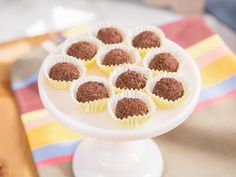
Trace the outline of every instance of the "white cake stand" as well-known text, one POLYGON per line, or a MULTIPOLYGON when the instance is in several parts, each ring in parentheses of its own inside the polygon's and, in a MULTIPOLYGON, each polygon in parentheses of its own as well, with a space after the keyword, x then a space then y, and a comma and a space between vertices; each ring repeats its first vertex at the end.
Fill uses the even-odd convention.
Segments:
MULTIPOLYGON (((175 109, 165 110, 158 109, 154 115, 145 125, 139 128, 125 129, 118 126, 115 121, 111 119, 108 111, 105 111, 97 113, 84 113, 73 104, 68 90, 65 91, 53 89, 48 83, 44 75, 43 69, 41 68, 39 74, 38 83, 40 96, 44 106, 57 120, 67 127, 79 133, 83 133, 90 138, 85 138, 83 142, 79 145, 74 155, 73 162, 73 170, 76 177, 160 177, 163 169, 163 161, 161 153, 158 147, 150 138, 163 134, 175 128, 188 118, 196 106, 200 94, 201 82, 200 73, 196 64, 189 54, 188 54, 180 47, 172 41, 168 40, 167 43, 170 47, 177 47, 183 56, 182 61, 183 59, 182 65, 184 69, 183 73, 186 77, 188 81, 189 93, 184 103, 175 109)), ((95 69, 92 71, 87 74, 103 75, 95 69)), ((60 54, 60 48, 55 52, 60 54)))

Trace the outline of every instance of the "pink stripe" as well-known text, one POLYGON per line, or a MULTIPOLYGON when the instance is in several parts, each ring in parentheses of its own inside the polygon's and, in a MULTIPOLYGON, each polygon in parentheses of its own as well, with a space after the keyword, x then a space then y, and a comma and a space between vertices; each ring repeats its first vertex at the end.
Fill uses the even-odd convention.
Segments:
POLYGON ((226 45, 222 44, 221 44, 217 46, 211 50, 201 56, 197 59, 197 62, 200 67, 201 68, 210 64, 217 60, 221 57, 226 53, 230 51, 229 50, 226 45))
POLYGON ((20 111, 21 114, 40 109, 43 109, 43 105, 42 105, 40 97, 39 98, 38 87, 37 82, 34 82, 26 87, 19 89, 18 89, 14 91, 20 111))
POLYGON ((200 16, 190 16, 183 19, 167 24, 161 26, 161 28, 165 33, 166 36, 170 39, 176 42, 181 46, 184 48, 186 48, 196 43, 213 35, 214 35, 214 33, 209 27, 205 20, 200 16))
POLYGON ((24 123, 24 126, 26 130, 30 130, 34 128, 39 127, 50 122, 52 122, 55 120, 49 115, 45 115, 47 116, 34 120, 24 123))
POLYGON ((67 155, 53 158, 37 162, 34 164, 38 167, 51 165, 56 164, 57 164, 69 161, 71 161, 73 156, 72 154, 68 155, 67 155))
POLYGON ((205 101, 199 102, 195 110, 195 111, 199 111, 197 110, 204 108, 208 106, 216 103, 222 100, 227 99, 227 98, 236 96, 236 89, 233 90, 223 95, 221 95, 217 97, 215 97, 211 99, 205 101))

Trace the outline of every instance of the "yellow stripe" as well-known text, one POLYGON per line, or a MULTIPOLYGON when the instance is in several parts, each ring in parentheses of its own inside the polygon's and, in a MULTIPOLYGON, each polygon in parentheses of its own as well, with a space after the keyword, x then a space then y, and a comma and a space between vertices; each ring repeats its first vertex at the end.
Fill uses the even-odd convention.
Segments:
POLYGON ((194 58, 196 59, 201 56, 208 51, 216 47, 217 46, 221 45, 219 44, 224 44, 223 40, 217 35, 214 35, 197 43, 186 49, 189 54, 194 58))
POLYGON ((231 53, 227 53, 227 54, 223 56, 217 60, 213 63, 201 69, 201 71, 203 83, 204 86, 209 86, 217 83, 235 74, 236 74, 236 57, 231 53))
POLYGON ((78 139, 82 138, 84 136, 75 133, 64 127, 64 126, 57 122, 53 122, 31 130, 27 132, 27 137, 28 135, 29 142, 31 149, 39 148, 39 147, 51 144, 53 144, 66 141, 78 139))
POLYGON ((22 114, 21 117, 21 118, 24 124, 25 123, 26 123, 32 120, 35 120, 39 118, 43 117, 49 113, 44 109, 40 109, 40 110, 30 112, 22 114))

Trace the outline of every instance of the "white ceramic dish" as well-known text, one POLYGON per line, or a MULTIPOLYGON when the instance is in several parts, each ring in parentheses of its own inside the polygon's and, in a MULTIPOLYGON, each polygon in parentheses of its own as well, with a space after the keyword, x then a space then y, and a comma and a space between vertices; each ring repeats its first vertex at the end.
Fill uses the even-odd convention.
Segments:
MULTIPOLYGON (((182 54, 182 73, 189 82, 189 93, 184 103, 176 108, 167 110, 157 109, 156 112, 144 126, 138 128, 128 129, 122 128, 111 118, 109 113, 106 111, 95 113, 86 113, 81 111, 73 102, 70 96, 69 90, 56 90, 49 85, 44 75, 43 69, 41 68, 39 73, 38 82, 39 90, 41 99, 46 109, 61 123, 76 132, 84 134, 89 137, 94 138, 93 140, 89 139, 84 141, 78 148, 74 157, 73 169, 76 177, 122 177, 128 176, 131 177, 157 177, 161 175, 162 167, 162 159, 161 154, 157 146, 148 139, 165 133, 173 129, 186 120, 193 111, 197 103, 199 97, 201 86, 201 80, 200 73, 196 64, 189 54, 183 49, 172 41, 168 40, 165 42, 170 46, 177 47, 182 54), (150 149, 150 153, 143 150, 146 149, 150 149), (108 152, 110 155, 106 156, 108 152), (126 165, 121 165, 123 163, 126 165)), ((101 72, 93 70, 94 72, 88 71, 88 75, 94 74, 104 76, 101 72)), ((54 53, 60 52, 60 46, 58 50, 54 53)))

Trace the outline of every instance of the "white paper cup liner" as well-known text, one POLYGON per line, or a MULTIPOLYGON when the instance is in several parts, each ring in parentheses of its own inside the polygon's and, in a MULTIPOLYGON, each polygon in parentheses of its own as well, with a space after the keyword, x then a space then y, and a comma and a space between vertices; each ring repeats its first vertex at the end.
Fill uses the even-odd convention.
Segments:
POLYGON ((106 73, 110 73, 116 68, 123 65, 127 65, 129 63, 124 63, 124 64, 108 66, 109 65, 103 65, 102 63, 106 54, 113 49, 121 49, 125 51, 130 55, 132 60, 132 64, 136 65, 137 64, 139 63, 141 59, 139 53, 132 47, 127 45, 121 44, 114 44, 112 45, 108 45, 100 49, 97 56, 96 64, 97 62, 98 67, 106 73))
POLYGON ((70 46, 75 43, 82 41, 88 42, 95 46, 97 50, 97 52, 95 56, 91 59, 86 60, 78 58, 77 59, 83 62, 86 66, 89 66, 96 62, 95 61, 97 56, 97 54, 99 50, 102 46, 102 43, 97 39, 88 35, 79 35, 81 36, 77 36, 69 38, 63 43, 62 49, 62 53, 66 55, 68 55, 67 52, 70 46))
POLYGON ((155 75, 155 76, 159 74, 160 73, 168 73, 168 71, 162 70, 158 70, 150 69, 149 66, 150 62, 151 62, 155 55, 166 52, 166 53, 170 53, 173 57, 174 56, 177 61, 178 61, 179 65, 177 72, 169 72, 172 73, 181 73, 182 69, 182 60, 184 57, 181 52, 179 52, 177 48, 169 47, 165 46, 165 47, 153 49, 149 51, 145 57, 144 56, 143 62, 143 66, 148 69, 152 71, 153 75, 155 75))
POLYGON ((117 95, 112 96, 109 100, 108 103, 108 110, 111 115, 112 118, 119 123, 122 127, 127 128, 133 128, 138 127, 144 124, 154 113, 156 109, 155 105, 151 97, 144 93, 139 91, 125 91, 117 95), (148 113, 145 115, 134 116, 130 116, 126 118, 120 119, 116 117, 116 107, 119 100, 123 99, 124 98, 136 98, 141 100, 147 105, 148 109, 148 113))
POLYGON ((182 75, 174 73, 162 73, 148 81, 146 88, 147 93, 152 97, 156 105, 161 108, 167 108, 165 109, 177 107, 179 105, 184 101, 189 94, 189 88, 188 84, 186 80, 182 75), (155 86, 157 82, 158 81, 162 78, 167 78, 165 77, 172 78, 173 78, 181 82, 184 88, 184 95, 180 98, 174 101, 166 99, 162 97, 160 97, 152 93, 155 86))
MULTIPOLYGON (((129 31, 124 28, 124 27, 117 23, 109 21, 102 21, 104 22, 100 22, 93 25, 92 24, 90 28, 90 32, 89 34, 94 37, 96 38, 97 36, 98 31, 102 28, 113 27, 117 29, 121 33, 123 41, 119 44, 123 43, 121 44, 127 44, 127 42, 129 38, 129 31)), ((104 45, 113 45, 111 44, 106 44, 101 41, 104 45)))
MULTIPOLYGON (((128 44, 131 46, 133 46, 133 39, 139 34, 145 31, 150 31, 155 33, 160 39, 160 45, 161 43, 160 47, 166 46, 165 45, 165 36, 162 30, 159 28, 155 26, 147 26, 145 27, 141 27, 135 28, 130 31, 129 39, 128 40, 128 44)), ((157 48, 159 47, 153 47, 149 48, 136 48, 138 49, 141 56, 143 57, 152 49, 157 48)))
POLYGON ((112 86, 109 81, 105 78, 96 76, 86 76, 88 77, 84 77, 74 82, 73 83, 70 90, 71 96, 73 101, 82 111, 87 112, 96 112, 104 110, 106 107, 107 109, 107 102, 109 98, 99 99, 94 101, 84 102, 80 102, 76 99, 77 97, 77 92, 80 85, 86 82, 91 81, 99 82, 103 83, 106 88, 107 88, 109 93, 109 97, 111 97, 112 96, 114 92, 113 91, 112 86))
POLYGON ((74 64, 78 69, 79 71, 79 77, 77 80, 85 76, 86 72, 86 68, 84 67, 83 63, 78 60, 75 58, 70 56, 62 55, 49 55, 46 59, 43 65, 45 75, 50 85, 54 87, 54 88, 61 89, 68 89, 66 88, 70 87, 71 83, 75 81, 65 81, 55 80, 49 77, 49 74, 52 67, 53 66, 58 63, 62 62, 66 62, 74 64))
POLYGON ((143 91, 145 90, 145 86, 143 89, 123 89, 116 87, 116 81, 119 76, 123 73, 129 70, 134 71, 138 73, 140 73, 144 75, 147 80, 146 83, 152 76, 152 72, 149 70, 140 66, 130 65, 125 65, 118 67, 110 74, 109 79, 114 89, 115 91, 116 89, 116 93, 120 93, 124 91, 129 90, 143 91))

